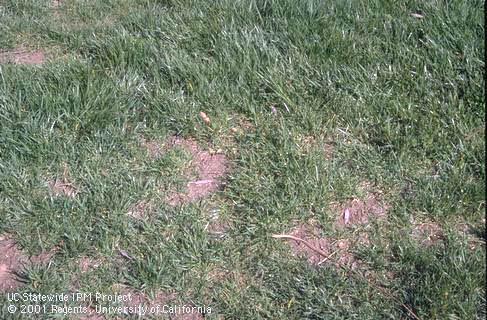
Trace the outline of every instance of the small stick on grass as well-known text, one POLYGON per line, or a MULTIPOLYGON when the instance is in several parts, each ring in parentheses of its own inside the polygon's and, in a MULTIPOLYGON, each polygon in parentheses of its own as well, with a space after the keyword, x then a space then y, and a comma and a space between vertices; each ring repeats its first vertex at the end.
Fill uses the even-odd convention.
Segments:
POLYGON ((289 239, 297 241, 302 243, 312 250, 321 255, 326 259, 327 259, 332 255, 329 255, 322 250, 313 246, 309 242, 305 240, 294 236, 283 234, 275 234, 271 236, 274 238, 278 238, 289 239))
POLYGON ((325 262, 334 255, 340 251, 338 250, 336 250, 330 254, 318 263, 318 267, 319 266, 325 262))

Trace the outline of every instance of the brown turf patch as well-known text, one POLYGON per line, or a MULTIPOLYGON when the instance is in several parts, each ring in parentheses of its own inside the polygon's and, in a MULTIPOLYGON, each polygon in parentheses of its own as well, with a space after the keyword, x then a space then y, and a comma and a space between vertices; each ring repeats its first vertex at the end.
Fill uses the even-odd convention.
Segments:
POLYGON ((228 171, 229 165, 225 155, 220 153, 214 153, 207 151, 202 148, 192 139, 185 139, 178 137, 172 137, 162 144, 154 141, 143 141, 142 145, 146 148, 151 158, 158 158, 171 148, 179 147, 186 151, 191 155, 192 159, 190 164, 183 174, 187 178, 191 179, 186 185, 186 192, 173 192, 168 195, 166 201, 169 205, 174 206, 192 202, 202 198, 218 190, 223 184, 223 178, 228 171))
POLYGON ((46 59, 45 52, 38 50, 34 51, 18 47, 20 48, 12 49, 14 50, 0 52, 0 64, 10 63, 20 65, 40 65, 44 63, 46 59))
POLYGON ((444 238, 443 231, 440 225, 436 223, 432 222, 426 222, 424 223, 418 223, 414 224, 411 234, 412 238, 416 241, 421 245, 427 247, 432 246, 436 244, 444 238))
POLYGON ((156 159, 162 156, 168 149, 167 145, 158 141, 150 141, 143 139, 141 141, 142 148, 143 147, 146 149, 148 154, 151 159, 156 159))
POLYGON ((130 288, 126 286, 120 285, 116 285, 115 289, 122 295, 130 295, 131 299, 123 304, 129 307, 135 307, 139 305, 144 305, 148 307, 152 307, 158 305, 163 305, 168 303, 175 298, 173 294, 166 294, 161 292, 157 292, 151 300, 148 295, 144 293, 130 288))
POLYGON ((231 129, 232 132, 237 133, 253 132, 255 129, 255 127, 253 123, 243 116, 238 116, 238 121, 236 126, 231 129))
POLYGON ((365 183, 360 187, 367 193, 363 199, 355 198, 347 201, 343 204, 332 203, 331 205, 332 211, 337 213, 335 225, 339 228, 349 227, 357 225, 363 225, 368 224, 371 220, 384 219, 389 208, 382 200, 379 192, 371 192, 369 184, 365 183))
MULTIPOLYGON (((336 267, 345 267, 355 269, 361 265, 360 260, 351 252, 354 244, 350 239, 337 239, 330 237, 324 237, 320 236, 320 229, 313 224, 300 224, 291 231, 288 235, 305 241, 300 241, 290 238, 282 238, 288 240, 294 255, 302 258, 306 258, 309 263, 316 266, 323 264, 332 265, 336 267)), ((274 237, 279 237, 275 235, 274 237)))
POLYGON ((301 153, 305 154, 309 152, 310 152, 310 150, 316 147, 317 141, 316 142, 317 139, 313 136, 303 136, 299 135, 296 139, 297 140, 296 142, 301 152, 301 153))
POLYGON ((52 258, 56 251, 55 249, 47 252, 44 252, 38 255, 29 257, 23 254, 18 245, 15 241, 7 235, 0 236, 0 292, 11 292, 22 286, 22 283, 18 276, 21 272, 24 266, 30 263, 39 265, 48 263, 52 258))
POLYGON ((333 157, 335 150, 335 146, 333 143, 329 142, 323 144, 323 150, 324 158, 327 160, 331 160, 333 157))
POLYGON ((90 257, 80 257, 77 262, 79 269, 81 273, 85 273, 93 270, 98 268, 101 264, 101 262, 99 259, 95 259, 90 257))

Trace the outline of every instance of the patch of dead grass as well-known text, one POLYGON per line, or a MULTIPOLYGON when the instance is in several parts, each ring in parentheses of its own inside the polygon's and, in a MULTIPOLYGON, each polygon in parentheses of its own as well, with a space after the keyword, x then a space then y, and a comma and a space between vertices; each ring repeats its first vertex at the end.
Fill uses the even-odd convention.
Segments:
POLYGON ((363 231, 372 221, 385 218, 390 207, 382 200, 382 195, 380 191, 375 191, 370 182, 362 182, 359 187, 360 194, 364 195, 363 197, 350 199, 342 203, 330 203, 331 211, 337 213, 334 225, 337 231, 353 227, 353 232, 345 232, 341 237, 321 236, 321 229, 316 222, 312 221, 305 224, 298 224, 289 234, 281 235, 273 235, 277 238, 283 238, 288 239, 293 252, 296 256, 305 257, 309 263, 313 265, 330 264, 338 268, 345 267, 349 269, 366 269, 361 260, 357 258, 354 253, 358 248, 371 245, 367 232, 363 231))
POLYGON ((64 0, 51 0, 51 8, 56 9, 57 9, 63 4, 64 0))

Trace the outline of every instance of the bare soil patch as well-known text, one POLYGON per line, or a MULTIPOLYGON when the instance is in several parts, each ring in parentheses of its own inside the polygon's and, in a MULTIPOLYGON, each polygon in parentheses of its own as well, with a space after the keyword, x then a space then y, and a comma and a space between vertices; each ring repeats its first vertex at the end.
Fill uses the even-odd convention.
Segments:
POLYGON ((255 127, 252 122, 251 122, 246 118, 243 116, 237 115, 236 118, 237 118, 237 122, 235 126, 231 128, 231 131, 236 134, 242 134, 247 132, 251 132, 255 130, 255 127))
POLYGON ((44 63, 46 59, 46 56, 44 52, 39 50, 30 50, 21 47, 8 51, 0 51, 0 64, 10 63, 20 65, 40 65, 44 63))
POLYGON ((166 152, 168 151, 168 147, 167 144, 159 141, 153 140, 148 140, 142 139, 141 142, 142 147, 146 149, 148 154, 151 159, 156 159, 160 157, 166 152))
POLYGON ((159 143, 155 141, 143 141, 142 145, 147 149, 150 157, 155 158, 159 157, 171 148, 178 147, 182 148, 190 154, 192 158, 190 165, 184 174, 184 176, 191 179, 186 185, 186 192, 176 192, 170 193, 166 200, 167 203, 174 206, 192 202, 202 198, 218 190, 223 184, 223 179, 228 171, 229 163, 224 154, 218 153, 212 153, 203 149, 193 139, 185 139, 178 137, 172 137, 164 143, 159 143))
POLYGON ((77 262, 80 270, 82 274, 93 270, 98 268, 102 263, 99 259, 95 259, 90 257, 80 257, 77 262))
POLYGON ((370 185, 364 182, 361 187, 367 193, 363 199, 356 198, 349 200, 343 204, 339 204, 333 203, 331 206, 333 212, 337 212, 338 214, 335 224, 336 227, 341 228, 367 224, 373 220, 382 219, 386 217, 389 206, 382 201, 380 193, 370 191, 370 185))
POLYGON ((23 284, 19 276, 26 265, 30 264, 44 264, 50 261, 55 253, 55 250, 48 251, 35 256, 28 257, 23 254, 15 240, 6 235, 0 236, 0 292, 11 292, 23 285, 23 284))
POLYGON ((27 260, 13 240, 1 237, 4 239, 0 239, 0 292, 9 292, 14 290, 20 287, 22 283, 19 279, 17 273, 21 271, 23 265, 27 260))
POLYGON ((418 223, 414 225, 412 231, 411 235, 413 239, 423 246, 428 247, 432 246, 436 244, 444 238, 443 231, 440 225, 436 223, 432 222, 426 222, 424 223, 418 223))
POLYGON ((331 160, 333 157, 335 150, 335 145, 332 143, 330 142, 326 142, 328 143, 324 143, 323 147, 323 151, 324 157, 326 160, 331 160))
POLYGON ((306 258, 309 263, 313 265, 318 266, 325 263, 329 265, 333 265, 338 268, 345 267, 355 269, 361 265, 360 260, 351 252, 353 248, 354 244, 350 239, 337 239, 330 237, 324 237, 320 236, 320 229, 313 224, 301 224, 296 227, 287 235, 292 237, 284 237, 277 235, 273 237, 287 239, 295 256, 306 258))

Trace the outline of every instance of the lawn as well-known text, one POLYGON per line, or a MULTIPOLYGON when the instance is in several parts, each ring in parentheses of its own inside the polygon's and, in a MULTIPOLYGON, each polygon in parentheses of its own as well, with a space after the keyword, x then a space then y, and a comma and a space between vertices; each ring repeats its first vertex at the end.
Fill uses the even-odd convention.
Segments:
POLYGON ((485 153, 484 9, 482 1, 288 0, 0 0, 0 319, 299 319, 482 319, 486 318, 485 153), (37 301, 38 296, 68 295, 66 301, 37 301))

